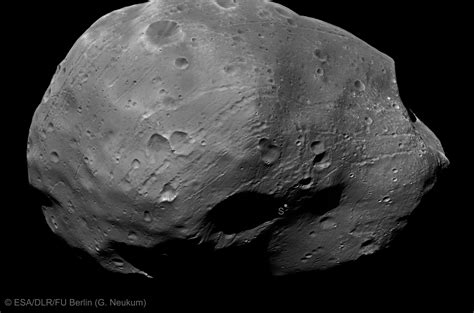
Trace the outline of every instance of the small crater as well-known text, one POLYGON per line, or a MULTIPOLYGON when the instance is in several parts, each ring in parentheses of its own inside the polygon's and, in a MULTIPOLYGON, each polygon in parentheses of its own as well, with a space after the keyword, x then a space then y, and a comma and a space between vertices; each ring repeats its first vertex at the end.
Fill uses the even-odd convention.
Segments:
POLYGON ((358 80, 357 79, 354 83, 354 86, 356 90, 362 92, 363 90, 364 92, 366 88, 364 83, 362 81, 358 80))
POLYGON ((299 181, 299 185, 304 187, 308 186, 312 184, 312 177, 308 177, 304 178, 299 181))
POLYGON ((176 67, 181 70, 184 70, 188 68, 189 66, 189 61, 184 57, 180 57, 175 60, 175 67, 176 67))
POLYGON ((53 132, 55 127, 53 123, 51 121, 48 125, 47 130, 47 132, 53 132))
POLYGON ((323 253, 324 249, 323 247, 319 247, 314 249, 312 251, 313 255, 317 254, 315 255, 321 254, 323 253))
POLYGON ((320 61, 322 62, 326 62, 327 60, 327 55, 321 50, 322 49, 316 48, 313 53, 316 58, 320 61))
POLYGON ((133 160, 133 161, 131 165, 132 169, 136 170, 140 168, 141 166, 141 162, 137 159, 133 160))
POLYGON ((215 3, 219 6, 224 9, 232 9, 236 7, 237 7, 237 0, 215 0, 215 3))
POLYGON ((54 152, 51 152, 50 157, 51 162, 56 163, 60 162, 59 161, 59 155, 56 151, 52 151, 54 152))
POLYGON ((237 65, 233 64, 229 64, 225 66, 224 67, 223 69, 225 73, 231 75, 236 73, 237 71, 238 73, 239 67, 237 65))
POLYGON ((310 147, 312 152, 317 156, 325 155, 326 149, 324 142, 318 140, 312 142, 310 147))
POLYGON ((162 82, 162 78, 159 76, 155 76, 152 80, 152 84, 154 85, 158 84, 162 82))
POLYGON ((373 239, 368 239, 361 243, 360 248, 360 253, 364 255, 366 255, 373 254, 378 248, 378 246, 376 242, 375 243, 373 239))
POLYGON ((163 188, 160 197, 160 202, 168 202, 170 203, 174 201, 177 197, 177 193, 174 187, 170 184, 166 184, 163 188))
POLYGON ((301 260, 302 262, 306 262, 313 257, 313 254, 311 253, 306 253, 301 260))
POLYGON ((280 157, 281 153, 279 148, 271 143, 271 141, 265 138, 260 140, 258 146, 259 151, 260 149, 262 161, 267 165, 271 165, 275 163, 280 157))
POLYGON ((187 133, 179 131, 175 131, 170 137, 170 143, 173 151, 180 153, 181 150, 190 144, 190 139, 187 133))
POLYGON ((45 140, 47 137, 46 131, 45 129, 41 129, 40 131, 40 135, 43 140, 45 140))
POLYGON ((291 27, 296 27, 297 25, 294 19, 292 18, 288 18, 287 21, 288 25, 293 26, 291 27))
POLYGON ((137 102, 132 100, 133 99, 129 99, 126 105, 125 106, 126 109, 131 109, 137 106, 138 104, 137 102))
POLYGON ((257 14, 260 18, 265 19, 269 19, 267 18, 271 17, 271 13, 268 11, 263 9, 259 9, 257 14))
POLYGON ((147 146, 148 150, 152 151, 153 152, 162 152, 169 151, 170 149, 170 145, 167 139, 164 137, 158 134, 153 134, 148 141, 147 146))
POLYGON ((133 242, 137 241, 138 237, 136 233, 135 232, 131 232, 129 233, 127 239, 128 237, 129 242, 133 243, 133 242))
POLYGON ((325 217, 321 218, 319 222, 322 229, 324 230, 328 230, 333 229, 337 227, 337 223, 336 222, 332 217, 328 216, 329 217, 325 217))
POLYGON ((150 212, 149 211, 145 211, 144 214, 144 220, 146 223, 150 223, 152 221, 152 217, 150 212))
POLYGON ((320 77, 324 76, 324 69, 320 67, 318 67, 315 72, 316 77, 320 77))
POLYGON ((391 204, 393 202, 391 198, 387 196, 383 198, 381 202, 385 204, 391 204))
POLYGON ((146 35, 149 40, 155 45, 160 46, 166 45, 178 40, 181 34, 181 30, 179 24, 173 21, 167 20, 158 21, 153 23, 149 25, 146 31, 146 35))
POLYGON ((174 208, 173 204, 170 202, 165 202, 167 201, 160 203, 159 210, 164 211, 168 211, 168 212, 173 210, 174 208))
POLYGON ((195 48, 199 46, 198 39, 194 37, 192 38, 191 39, 191 46, 195 48))

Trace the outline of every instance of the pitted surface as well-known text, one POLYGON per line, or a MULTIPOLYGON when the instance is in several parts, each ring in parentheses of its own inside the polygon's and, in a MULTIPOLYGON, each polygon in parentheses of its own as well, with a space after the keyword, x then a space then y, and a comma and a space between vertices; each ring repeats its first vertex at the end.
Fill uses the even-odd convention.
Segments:
POLYGON ((437 171, 449 163, 436 136, 403 105, 398 93, 393 60, 344 30, 315 19, 301 16, 275 3, 255 0, 157 0, 115 11, 96 22, 76 43, 57 71, 33 119, 27 147, 30 183, 53 200, 44 210, 49 226, 72 245, 84 249, 107 268, 126 273, 147 273, 127 259, 117 247, 128 246, 154 249, 174 242, 185 241, 197 245, 212 245, 217 249, 250 245, 258 238, 265 237, 268 261, 276 275, 323 269, 373 253, 386 245, 434 183, 437 171))

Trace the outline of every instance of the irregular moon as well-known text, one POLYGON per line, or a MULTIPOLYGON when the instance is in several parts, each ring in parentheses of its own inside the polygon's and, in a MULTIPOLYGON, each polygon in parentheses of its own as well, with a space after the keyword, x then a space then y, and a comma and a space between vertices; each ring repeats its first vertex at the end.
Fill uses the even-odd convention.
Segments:
POLYGON ((52 230, 73 246, 83 249, 108 269, 125 273, 143 273, 162 269, 139 268, 140 259, 132 261, 124 247, 165 250, 176 243, 185 242, 194 245, 211 245, 218 249, 249 246, 262 237, 268 263, 276 275, 323 269, 371 254, 387 245, 395 232, 403 227, 408 216, 435 182, 437 171, 449 164, 438 139, 426 126, 404 107, 398 94, 393 60, 344 30, 315 19, 301 16, 278 4, 260 0, 156 0, 115 11, 101 18, 79 39, 59 67, 33 118, 28 143, 29 182, 52 200, 42 209, 52 230))

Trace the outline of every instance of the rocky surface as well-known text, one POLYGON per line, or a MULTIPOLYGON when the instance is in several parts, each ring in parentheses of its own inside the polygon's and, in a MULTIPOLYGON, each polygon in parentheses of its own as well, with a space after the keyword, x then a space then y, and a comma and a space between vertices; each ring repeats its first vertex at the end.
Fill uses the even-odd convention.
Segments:
POLYGON ((84 250, 108 269, 125 273, 158 273, 163 269, 146 259, 150 255, 132 252, 148 250, 165 255, 177 247, 204 246, 219 250, 231 248, 242 249, 259 241, 274 275, 326 269, 377 251, 386 246, 436 181, 437 172, 449 164, 438 139, 415 115, 404 107, 398 93, 393 60, 344 30, 315 19, 301 16, 275 3, 253 0, 156 0, 115 11, 101 18, 78 40, 58 69, 33 118, 28 141, 29 182, 52 200, 42 208, 52 230, 73 246, 84 250))

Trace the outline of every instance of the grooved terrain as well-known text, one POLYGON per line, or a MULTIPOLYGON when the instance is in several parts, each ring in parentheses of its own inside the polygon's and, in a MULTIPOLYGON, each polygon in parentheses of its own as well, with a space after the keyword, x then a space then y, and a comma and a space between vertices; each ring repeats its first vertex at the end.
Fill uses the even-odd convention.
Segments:
POLYGON ((149 251, 161 256, 191 247, 234 248, 239 249, 258 244, 275 275, 325 269, 373 253, 387 245, 435 182, 438 171, 449 164, 438 139, 413 113, 405 108, 398 93, 393 60, 344 30, 315 19, 302 16, 278 4, 261 0, 156 0, 115 11, 101 18, 81 36, 58 69, 33 118, 27 150, 30 183, 51 199, 43 208, 46 219, 52 230, 73 246, 83 249, 108 269, 125 273, 140 273, 148 276, 166 270, 160 261, 151 261, 149 251))

